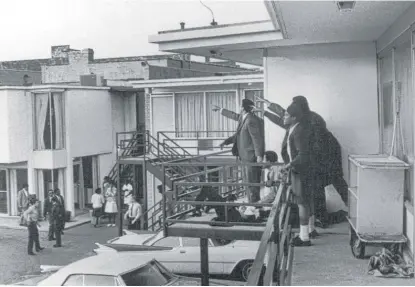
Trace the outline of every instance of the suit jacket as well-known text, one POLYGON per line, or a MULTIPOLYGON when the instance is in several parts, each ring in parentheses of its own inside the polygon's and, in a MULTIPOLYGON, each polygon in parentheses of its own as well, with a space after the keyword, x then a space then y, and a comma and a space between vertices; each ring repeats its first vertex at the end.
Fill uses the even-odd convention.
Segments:
POLYGON ((62 195, 56 195, 58 199, 59 204, 60 202, 61 207, 60 212, 61 210, 62 214, 65 214, 65 203, 64 199, 62 195))
POLYGON ((17 197, 17 201, 18 209, 21 211, 26 210, 28 206, 29 200, 29 192, 23 189, 19 191, 17 197), (27 196, 26 194, 27 192, 27 196))
POLYGON ((247 114, 244 120, 241 115, 226 109, 222 109, 222 115, 233 120, 238 121, 238 128, 236 133, 225 141, 226 145, 236 142, 238 148, 239 156, 242 160, 251 161, 257 156, 263 157, 265 148, 264 137, 264 124, 262 119, 255 115, 251 113, 247 114))
POLYGON ((285 164, 291 163, 292 168, 294 172, 305 176, 310 174, 311 168, 311 163, 310 138, 310 125, 305 124, 300 122, 295 128, 289 138, 289 130, 287 130, 286 134, 283 141, 281 154, 285 164), (292 157, 290 160, 288 150, 289 148, 292 157))
MULTIPOLYGON (((304 126, 309 125, 309 136, 310 150, 311 156, 310 158, 312 166, 316 173, 326 173, 330 171, 327 170, 328 160, 328 134, 329 132, 326 127, 326 123, 324 119, 318 114, 310 110, 310 113, 302 118, 301 121, 304 126)), ((263 114, 268 118, 274 123, 285 129, 289 128, 283 124, 283 117, 286 110, 279 105, 271 102, 269 108, 273 113, 267 111, 263 114)))
POLYGON ((46 217, 47 214, 51 215, 52 211, 52 203, 49 196, 45 199, 44 204, 43 213, 43 217, 46 217))

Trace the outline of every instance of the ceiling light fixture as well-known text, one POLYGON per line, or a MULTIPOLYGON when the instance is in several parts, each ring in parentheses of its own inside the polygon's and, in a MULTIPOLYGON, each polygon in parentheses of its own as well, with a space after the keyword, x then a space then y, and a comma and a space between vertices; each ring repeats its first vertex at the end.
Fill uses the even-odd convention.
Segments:
POLYGON ((336 1, 338 9, 342 12, 351 12, 354 8, 356 1, 336 1))

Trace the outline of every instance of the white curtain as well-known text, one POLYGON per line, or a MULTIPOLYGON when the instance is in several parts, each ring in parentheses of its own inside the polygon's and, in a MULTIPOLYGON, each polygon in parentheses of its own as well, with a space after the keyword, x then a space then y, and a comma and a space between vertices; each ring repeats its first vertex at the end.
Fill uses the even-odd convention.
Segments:
POLYGON ((64 147, 64 134, 63 129, 64 125, 63 110, 63 95, 60 93, 52 93, 54 105, 55 129, 55 136, 56 134, 55 143, 55 149, 63 149, 64 147))
POLYGON ((17 207, 17 195, 18 191, 17 184, 17 177, 16 170, 14 169, 10 169, 9 172, 10 185, 11 205, 11 209, 10 213, 14 216, 18 214, 17 207))
POLYGON ((196 137, 198 132, 200 131, 199 136, 203 136, 204 124, 204 100, 203 93, 184 93, 180 94, 175 94, 175 104, 176 112, 175 116, 176 126, 176 137, 196 137), (187 131, 187 133, 179 133, 187 131))
POLYGON ((35 96, 36 114, 36 124, 37 122, 36 129, 37 140, 36 147, 38 149, 43 150, 46 148, 44 138, 45 126, 48 108, 49 97, 48 94, 36 94, 35 96))
POLYGON ((37 176, 37 190, 36 194, 39 200, 43 202, 42 203, 44 202, 45 188, 44 175, 44 171, 42 170, 36 170, 37 176))
POLYGON ((206 92, 206 99, 207 105, 206 109, 207 115, 207 123, 208 137, 227 137, 231 136, 236 129, 237 125, 236 121, 229 119, 223 116, 218 112, 212 111, 213 105, 233 111, 235 111, 236 105, 236 92, 206 92), (221 132, 219 131, 229 131, 227 132, 221 132))

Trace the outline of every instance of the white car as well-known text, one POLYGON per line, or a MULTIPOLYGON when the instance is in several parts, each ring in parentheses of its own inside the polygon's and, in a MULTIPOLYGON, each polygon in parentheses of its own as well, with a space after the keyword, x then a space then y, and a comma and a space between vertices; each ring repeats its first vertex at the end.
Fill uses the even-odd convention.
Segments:
MULTIPOLYGON (((154 254, 154 258, 160 262, 174 273, 192 275, 201 274, 200 251, 200 238, 176 237, 164 237, 162 231, 155 234, 136 234, 127 231, 125 235, 111 240, 106 244, 102 245, 96 242, 99 248, 93 250, 98 254, 111 252, 127 252, 144 254, 150 252, 154 254)), ((209 261, 209 273, 213 275, 230 275, 246 281, 259 247, 259 241, 220 241, 209 239, 208 257, 209 261)))
MULTIPOLYGON (((200 279, 179 276, 172 273, 161 264, 152 258, 151 253, 147 256, 141 254, 119 253, 109 256, 104 254, 93 256, 77 261, 62 268, 38 284, 41 286, 191 286, 200 285, 200 279)), ((224 282, 217 282, 210 280, 210 285, 224 285, 224 282)), ((233 283, 229 281, 225 284, 233 283)))

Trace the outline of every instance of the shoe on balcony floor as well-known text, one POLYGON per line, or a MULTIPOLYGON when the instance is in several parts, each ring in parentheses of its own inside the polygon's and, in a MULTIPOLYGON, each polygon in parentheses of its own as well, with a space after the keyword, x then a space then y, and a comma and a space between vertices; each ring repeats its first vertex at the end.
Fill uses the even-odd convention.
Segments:
POLYGON ((294 237, 291 241, 291 245, 293 246, 300 247, 311 246, 311 242, 310 240, 306 241, 301 240, 299 236, 294 237))
POLYGON ((313 231, 309 233, 309 237, 312 239, 314 239, 320 235, 316 230, 313 230, 313 231))

